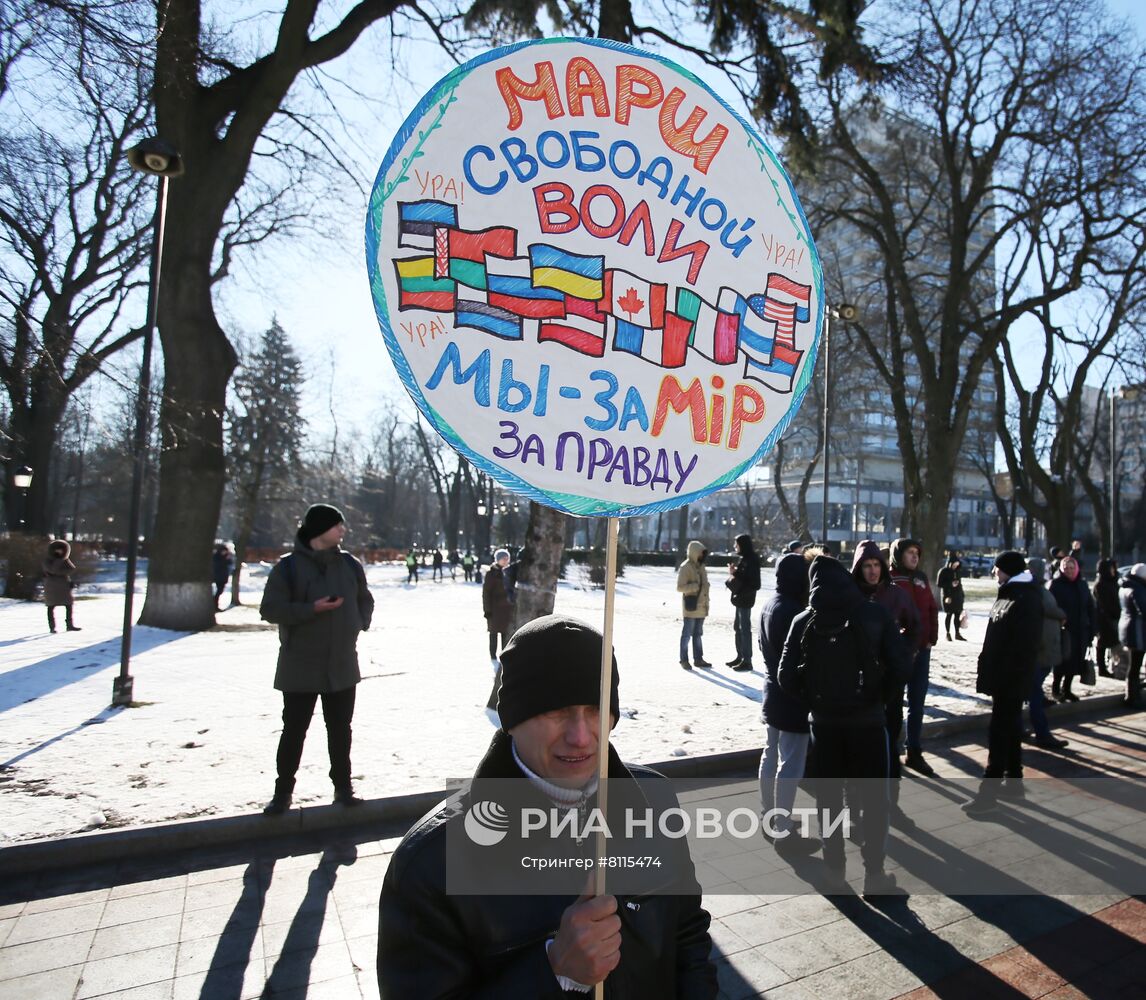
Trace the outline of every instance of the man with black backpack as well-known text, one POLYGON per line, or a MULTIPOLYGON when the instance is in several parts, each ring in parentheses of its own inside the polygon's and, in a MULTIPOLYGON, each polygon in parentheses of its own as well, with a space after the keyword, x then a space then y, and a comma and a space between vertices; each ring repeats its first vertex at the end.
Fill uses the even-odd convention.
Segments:
POLYGON ((844 832, 836 821, 842 812, 845 780, 861 779, 854 784, 863 832, 864 896, 896 892, 896 878, 884 870, 888 824, 889 746, 884 714, 889 691, 901 690, 911 670, 910 650, 893 619, 879 603, 867 601, 847 569, 831 556, 817 556, 811 563, 809 608, 794 618, 782 654, 778 675, 781 689, 809 704, 818 811, 827 825, 823 854, 832 888, 842 891, 845 886, 844 832))

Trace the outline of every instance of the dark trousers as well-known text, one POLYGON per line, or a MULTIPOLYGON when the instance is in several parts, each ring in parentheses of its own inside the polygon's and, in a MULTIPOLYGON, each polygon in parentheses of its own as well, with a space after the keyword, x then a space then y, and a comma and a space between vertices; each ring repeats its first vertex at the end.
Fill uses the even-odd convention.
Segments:
POLYGON ((1052 737, 1045 709, 1045 699, 1043 687, 1046 678, 1050 672, 1050 667, 1040 667, 1036 668, 1036 676, 1034 684, 1029 694, 1029 713, 1032 728, 1037 738, 1046 740, 1052 737))
MULTIPOLYGON (((811 744, 815 758, 817 807, 823 820, 824 810, 833 821, 843 808, 845 780, 850 779, 865 779, 848 783, 848 797, 853 817, 859 812, 864 841, 861 852, 866 870, 883 870, 889 821, 887 780, 889 767, 887 727, 877 725, 854 727, 824 725, 813 722, 811 728, 811 744)), ((826 863, 835 868, 844 866, 844 835, 841 827, 836 827, 824 843, 823 856, 826 863)))
POLYGON ((987 767, 984 778, 1019 778, 1023 776, 1021 753, 1022 715, 1022 694, 1015 696, 995 696, 992 700, 992 710, 989 728, 989 742, 987 767))
POLYGON ((330 763, 329 775, 336 790, 348 788, 351 783, 351 770, 350 755, 352 736, 351 723, 354 711, 356 686, 341 691, 328 693, 283 692, 283 727, 277 754, 278 778, 293 781, 299 765, 307 732, 317 700, 321 697, 330 763))
POLYGON ((744 664, 751 664, 753 654, 752 631, 752 607, 734 607, 734 629, 735 647, 738 658, 744 664))
POLYGON ((503 632, 497 632, 491 631, 489 634, 489 654, 491 659, 498 659, 498 649, 499 639, 503 650, 506 643, 506 634, 503 632))
POLYGON ((1126 679, 1126 688, 1125 695, 1126 701, 1132 705, 1137 705, 1141 698, 1142 671, 1144 656, 1144 651, 1139 649, 1131 649, 1129 667, 1126 679))
POLYGON ((901 764, 898 751, 899 741, 903 728, 904 717, 903 704, 905 687, 896 687, 889 698, 885 708, 885 720, 888 742, 890 750, 888 775, 893 779, 901 779, 901 764))
MULTIPOLYGON (((47 606, 47 617, 50 631, 56 632, 55 605, 47 606)), ((65 614, 65 624, 68 629, 74 628, 73 619, 73 607, 70 605, 63 605, 65 614)))

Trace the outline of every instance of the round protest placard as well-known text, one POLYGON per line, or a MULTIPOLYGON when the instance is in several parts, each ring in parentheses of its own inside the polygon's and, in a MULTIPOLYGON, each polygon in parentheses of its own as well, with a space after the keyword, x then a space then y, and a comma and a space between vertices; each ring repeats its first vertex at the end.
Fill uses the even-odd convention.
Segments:
POLYGON ((452 446, 509 489, 578 515, 632 516, 678 507, 731 483, 768 450, 794 415, 811 379, 823 309, 821 268, 799 201, 780 163, 757 132, 691 73, 656 55, 609 41, 547 38, 492 51, 451 72, 428 93, 401 128, 382 163, 372 192, 366 228, 367 267, 381 331, 402 381, 426 418, 452 446))

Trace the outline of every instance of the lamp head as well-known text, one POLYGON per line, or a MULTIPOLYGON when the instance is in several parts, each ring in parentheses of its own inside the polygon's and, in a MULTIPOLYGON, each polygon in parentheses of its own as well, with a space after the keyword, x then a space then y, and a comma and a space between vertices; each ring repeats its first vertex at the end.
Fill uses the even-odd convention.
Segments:
POLYGON ((13 485, 18 489, 24 490, 29 488, 32 482, 33 476, 33 471, 29 466, 24 465, 13 474, 13 485))
POLYGON ((128 150, 125 156, 134 170, 158 176, 173 177, 181 175, 184 170, 182 158, 174 146, 156 137, 149 137, 128 150))
POLYGON ((850 321, 855 319, 857 314, 856 306, 849 304, 840 304, 837 308, 838 318, 843 321, 850 321))

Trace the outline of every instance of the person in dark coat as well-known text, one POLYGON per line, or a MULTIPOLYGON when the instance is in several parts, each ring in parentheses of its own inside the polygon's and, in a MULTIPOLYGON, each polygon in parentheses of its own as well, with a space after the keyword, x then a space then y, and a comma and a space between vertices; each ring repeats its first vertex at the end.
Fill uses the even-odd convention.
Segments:
POLYGON ((891 581, 911 598, 919 615, 921 630, 920 643, 914 657, 911 677, 907 686, 906 755, 903 764, 931 778, 936 773, 923 756, 921 742, 923 714, 929 685, 931 649, 938 641, 938 606, 926 575, 919 568, 922 555, 922 545, 914 539, 900 538, 892 543, 890 555, 891 581))
POLYGON ((765 743, 759 767, 762 810, 766 825, 765 830, 781 853, 810 854, 820 847, 820 840, 797 836, 791 817, 799 782, 804 777, 809 739, 808 706, 779 687, 777 674, 784 646, 793 618, 807 607, 809 590, 808 562, 801 553, 787 553, 776 564, 776 591, 761 610, 759 626, 759 645, 765 668, 761 716, 766 728, 765 743), (777 809, 775 821, 767 819, 777 809))
POLYGON ((961 564, 958 554, 953 552, 949 555, 947 564, 938 571, 936 584, 940 591, 942 605, 945 616, 945 631, 947 640, 951 641, 952 622, 955 629, 955 640, 966 641, 960 630, 960 624, 964 601, 964 592, 961 582, 962 577, 961 564))
POLYGON ((1036 675, 1028 696, 1029 714, 1033 732, 1033 742, 1042 749, 1057 750, 1069 746, 1069 741, 1055 737, 1051 731, 1045 710, 1045 696, 1043 687, 1046 677, 1062 660, 1062 631, 1067 617, 1044 584, 1046 570, 1044 559, 1031 556, 1027 561, 1027 566, 1039 591, 1043 609, 1043 619, 1042 632, 1036 664, 1036 675))
POLYGON ((976 690, 993 698, 988 740, 988 762, 977 795, 963 809, 972 817, 989 814, 996 808, 998 796, 1022 797, 1022 704, 1034 681, 1044 617, 1042 597, 1022 553, 1006 550, 995 559, 993 573, 999 583, 998 595, 992 606, 982 648, 978 660, 976 690))
POLYGON ((498 659, 499 639, 502 648, 505 645, 510 627, 513 609, 505 574, 510 562, 510 553, 505 549, 498 549, 495 554, 493 564, 484 576, 482 588, 483 613, 486 620, 489 637, 489 652, 491 661, 498 659))
POLYGON ((729 564, 729 576, 725 583, 730 592, 731 602, 734 608, 734 632, 737 656, 726 664, 738 672, 752 671, 752 608, 761 585, 760 560, 753 546, 753 540, 749 534, 743 533, 736 537, 734 545, 739 559, 729 564))
MULTIPOLYGON (((864 540, 858 545, 853 562, 852 575, 861 591, 868 600, 879 604, 887 610, 903 636, 913 659, 921 648, 924 638, 924 630, 914 601, 900 588, 893 584, 889 564, 877 543, 872 540, 864 540)), ((893 815, 897 822, 906 823, 906 818, 898 806, 900 790, 901 766, 899 743, 903 728, 904 716, 903 706, 907 683, 897 692, 889 690, 886 702, 886 723, 891 751, 890 776, 893 780, 890 789, 893 815)))
MULTIPOLYGON (((783 648, 777 676, 782 690, 797 700, 809 702, 804 669, 817 665, 805 664, 804 633, 808 628, 857 629, 851 644, 840 639, 833 661, 819 666, 823 669, 862 669, 862 661, 873 657, 882 673, 882 683, 865 690, 852 705, 836 710, 819 709, 811 703, 811 745, 815 757, 817 806, 821 816, 838 817, 843 807, 844 779, 866 779, 855 785, 864 840, 861 852, 865 867, 864 895, 895 893, 895 876, 884 871, 888 825, 888 795, 886 783, 891 765, 884 703, 888 697, 900 697, 911 671, 911 651, 897 624, 881 604, 866 599, 850 574, 835 558, 820 555, 814 558, 809 569, 810 587, 809 608, 795 616, 783 648), (866 640, 866 653, 857 643, 866 640)), ((842 891, 845 874, 844 833, 837 823, 824 842, 824 861, 833 887, 842 891)))
POLYGON ((274 796, 263 812, 278 816, 289 807, 308 728, 318 699, 322 701, 335 803, 354 807, 363 801, 354 795, 351 779, 351 727, 357 685, 361 678, 356 648, 359 633, 370 628, 374 606, 361 562, 340 548, 347 529, 342 511, 326 503, 309 506, 298 528, 293 552, 279 561, 268 576, 260 607, 261 618, 278 625, 280 647, 274 685, 283 695, 283 727, 277 751, 277 777, 274 796))
MULTIPOLYGON (((686 840, 664 841, 667 851, 638 836, 636 848, 621 847, 619 853, 659 856, 663 866, 635 872, 636 892, 627 873, 609 873, 605 895, 586 896, 584 868, 559 872, 542 882, 520 862, 547 850, 591 863, 597 838, 550 837, 542 844, 521 838, 519 809, 526 805, 545 811, 591 813, 596 804, 600 752, 607 754, 608 824, 615 837, 625 826, 621 802, 654 819, 680 804, 666 779, 647 768, 625 766, 611 745, 599 746, 599 699, 603 639, 596 629, 562 615, 548 615, 526 624, 516 632, 502 654, 504 682, 497 707, 502 722, 468 789, 431 811, 407 832, 388 865, 380 896, 377 971, 381 1000, 458 997, 539 1000, 586 994, 603 981, 605 996, 618 1000, 656 999, 713 1000, 719 993, 709 925, 686 840), (483 784, 506 799, 506 833, 495 845, 470 847, 470 819, 483 804, 483 784), (466 892, 450 891, 450 880, 467 882, 466 892)), ((614 665, 609 702, 612 727, 619 719, 619 682, 614 665)))
POLYGON ((225 543, 215 545, 212 555, 212 577, 215 588, 215 599, 216 609, 221 610, 219 606, 221 596, 234 571, 235 565, 235 556, 229 545, 225 543))
POLYGON ((82 629, 74 624, 73 611, 74 596, 71 574, 77 568, 70 558, 71 549, 68 542, 63 540, 54 540, 50 543, 42 565, 44 602, 47 608, 47 617, 50 633, 57 633, 55 607, 64 607, 66 631, 81 631, 82 629))
POLYGON ((1096 631, 1096 662, 1099 675, 1109 677, 1113 675, 1107 660, 1109 653, 1116 651, 1119 644, 1118 633, 1118 625, 1120 613, 1119 584, 1117 564, 1116 559, 1102 559, 1097 564, 1095 581, 1091 589, 1094 602, 1096 631))
POLYGON ((1078 696, 1071 691, 1073 679, 1083 673, 1085 659, 1095 633, 1094 601, 1074 557, 1068 556, 1060 561, 1058 573, 1049 585, 1050 592, 1067 616, 1066 627, 1070 637, 1069 651, 1055 676, 1052 688, 1056 697, 1064 701, 1079 701, 1078 696))
POLYGON ((1146 649, 1146 564, 1136 563, 1121 583, 1119 591, 1121 607, 1119 623, 1119 640, 1130 650, 1130 661, 1126 681, 1126 689, 1123 706, 1136 709, 1140 705, 1143 660, 1146 649))

